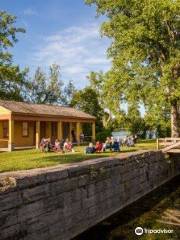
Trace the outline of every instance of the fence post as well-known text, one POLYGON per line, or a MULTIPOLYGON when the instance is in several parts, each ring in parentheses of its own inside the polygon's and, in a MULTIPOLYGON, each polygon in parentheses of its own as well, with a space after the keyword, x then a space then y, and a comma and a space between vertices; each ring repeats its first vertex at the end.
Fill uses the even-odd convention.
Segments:
POLYGON ((157 150, 159 150, 159 138, 158 137, 156 142, 157 144, 157 150))

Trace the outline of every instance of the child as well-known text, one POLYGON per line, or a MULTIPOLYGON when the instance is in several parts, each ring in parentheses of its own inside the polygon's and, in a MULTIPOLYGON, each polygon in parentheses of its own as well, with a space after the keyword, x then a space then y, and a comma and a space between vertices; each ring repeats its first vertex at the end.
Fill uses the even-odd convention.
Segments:
POLYGON ((64 152, 74 152, 72 144, 69 140, 68 138, 67 138, 64 144, 63 148, 64 152))
POLYGON ((60 143, 58 139, 56 139, 54 145, 54 151, 56 151, 57 152, 61 150, 60 143))

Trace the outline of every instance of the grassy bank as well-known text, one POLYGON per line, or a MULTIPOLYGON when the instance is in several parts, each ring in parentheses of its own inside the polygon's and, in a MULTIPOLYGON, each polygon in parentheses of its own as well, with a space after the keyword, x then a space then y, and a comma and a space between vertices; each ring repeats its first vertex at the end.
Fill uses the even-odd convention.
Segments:
MULTIPOLYGON (((19 151, 9 152, 0 153, 0 172, 11 171, 21 170, 28 169, 44 167, 53 166, 60 164, 77 162, 84 161, 89 159, 93 159, 103 157, 107 157, 112 156, 117 154, 118 153, 107 152, 103 153, 89 154, 88 155, 84 154, 84 146, 77 146, 79 147, 75 147, 75 153, 70 153, 66 154, 50 152, 51 153, 42 153, 38 150, 23 150, 19 151)), ((144 142, 144 141, 136 144, 136 145, 137 146, 128 148, 129 147, 122 147, 121 152, 125 153, 126 152, 132 152, 136 151, 141 150, 155 149, 155 142, 144 142)))

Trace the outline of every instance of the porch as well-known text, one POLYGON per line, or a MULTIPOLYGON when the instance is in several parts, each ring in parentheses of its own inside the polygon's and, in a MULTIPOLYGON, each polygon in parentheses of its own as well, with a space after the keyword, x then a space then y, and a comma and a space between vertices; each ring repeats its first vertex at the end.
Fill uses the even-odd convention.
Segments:
POLYGON ((74 119, 60 119, 62 120, 54 119, 33 119, 32 117, 28 118, 28 117, 24 118, 16 117, 10 117, 7 119, 0 119, 0 151, 9 151, 34 148, 38 149, 40 141, 43 137, 50 138, 52 142, 56 139, 62 140, 68 138, 75 144, 79 144, 86 140, 89 141, 95 141, 95 121, 77 121, 74 119), (88 123, 90 129, 92 134, 86 135, 85 139, 82 139, 81 136, 88 123))

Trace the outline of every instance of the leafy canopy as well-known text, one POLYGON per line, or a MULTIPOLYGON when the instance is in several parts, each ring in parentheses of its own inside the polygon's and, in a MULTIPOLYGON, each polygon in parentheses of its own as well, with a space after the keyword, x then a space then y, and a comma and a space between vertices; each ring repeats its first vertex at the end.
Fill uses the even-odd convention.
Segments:
POLYGON ((99 102, 98 97, 98 96, 95 90, 94 91, 91 87, 87 87, 83 89, 75 92, 72 98, 71 102, 71 106, 83 111, 92 115, 96 117, 96 130, 99 131, 102 129, 102 119, 103 113, 104 111, 99 102))
POLYGON ((24 100, 22 99, 25 98, 25 93, 24 91, 27 86, 28 88, 28 83, 26 79, 27 69, 23 70, 25 71, 20 71, 19 67, 12 64, 12 56, 10 52, 9 53, 9 48, 14 46, 14 45, 17 41, 17 36, 16 38, 17 33, 23 33, 26 31, 22 28, 19 28, 15 27, 16 17, 11 15, 4 11, 0 11, 0 98, 3 99, 24 100))
POLYGON ((180 98, 180 0, 103 0, 87 0, 87 4, 96 4, 98 14, 103 14, 107 16, 107 20, 103 23, 101 28, 102 34, 110 38, 112 42, 107 54, 112 58, 113 65, 111 70, 107 74, 104 86, 104 90, 114 112, 119 113, 118 104, 122 99, 130 103, 137 102, 145 105, 147 111, 158 109, 157 105, 167 109, 174 104, 179 104, 180 98))
POLYGON ((46 104, 63 103, 64 99, 63 95, 63 91, 62 86, 63 88, 63 83, 60 78, 60 69, 59 65, 53 64, 53 65, 49 67, 49 73, 48 75, 44 73, 42 69, 39 66, 36 70, 32 81, 31 82, 30 100, 35 103, 46 104))

